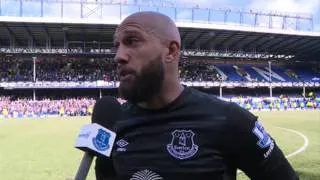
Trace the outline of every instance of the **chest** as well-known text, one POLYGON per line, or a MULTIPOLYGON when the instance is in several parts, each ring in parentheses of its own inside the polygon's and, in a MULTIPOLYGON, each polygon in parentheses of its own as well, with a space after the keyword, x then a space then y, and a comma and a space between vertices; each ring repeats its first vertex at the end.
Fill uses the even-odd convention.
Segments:
POLYGON ((222 133, 223 129, 223 118, 218 119, 209 115, 204 114, 200 115, 194 112, 183 115, 175 114, 169 114, 136 118, 130 121, 118 125, 118 129, 117 138, 113 152, 113 159, 115 168, 117 172, 131 174, 139 170, 148 169, 164 174, 171 174, 177 172, 197 172, 200 166, 203 172, 211 173, 211 172, 223 169, 225 165, 225 156, 222 149, 223 137, 222 133))

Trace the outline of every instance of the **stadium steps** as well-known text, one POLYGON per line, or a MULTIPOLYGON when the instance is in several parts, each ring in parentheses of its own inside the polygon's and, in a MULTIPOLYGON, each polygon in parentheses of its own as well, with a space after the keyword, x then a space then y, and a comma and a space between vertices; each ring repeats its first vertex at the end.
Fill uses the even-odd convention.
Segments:
MULTIPOLYGON (((253 67, 256 67, 260 69, 268 72, 267 76, 269 79, 269 71, 268 66, 262 65, 258 65, 253 67)), ((281 77, 286 80, 282 75, 283 74, 279 74, 277 71, 276 72, 274 68, 276 67, 272 66, 271 68, 272 72, 276 73, 281 77)), ((276 78, 272 77, 271 76, 272 82, 282 82, 282 81, 276 78)), ((267 80, 266 80, 264 81, 269 81, 267 80)))
POLYGON ((285 73, 286 69, 287 68, 283 68, 272 66, 272 71, 273 71, 278 74, 286 80, 286 81, 291 82, 295 82, 299 81, 298 79, 291 77, 290 77, 285 73))
POLYGON ((259 74, 253 69, 252 70, 251 65, 241 65, 240 67, 244 68, 250 75, 252 78, 252 79, 256 79, 256 77, 258 81, 262 81, 263 80, 268 81, 266 80, 259 74))
POLYGON ((320 75, 316 73, 312 72, 312 70, 296 68, 292 68, 301 78, 304 81, 313 81, 311 80, 315 77, 320 77, 320 75))
POLYGON ((245 79, 243 78, 238 74, 237 73, 233 68, 232 65, 220 64, 215 65, 228 76, 228 81, 245 81, 245 79))

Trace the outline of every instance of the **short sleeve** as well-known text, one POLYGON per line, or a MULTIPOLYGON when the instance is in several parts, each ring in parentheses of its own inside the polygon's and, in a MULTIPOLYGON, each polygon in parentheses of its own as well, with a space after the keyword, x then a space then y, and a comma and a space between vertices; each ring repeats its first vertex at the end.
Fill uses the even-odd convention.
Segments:
POLYGON ((236 104, 232 103, 229 107, 228 116, 228 124, 227 128, 228 132, 226 132, 227 143, 230 155, 232 156, 237 167, 243 171, 252 179, 267 180, 267 179, 280 180, 286 179, 287 180, 297 180, 298 178, 294 170, 279 147, 276 142, 263 126, 258 117, 254 115, 250 112, 242 108, 236 104))

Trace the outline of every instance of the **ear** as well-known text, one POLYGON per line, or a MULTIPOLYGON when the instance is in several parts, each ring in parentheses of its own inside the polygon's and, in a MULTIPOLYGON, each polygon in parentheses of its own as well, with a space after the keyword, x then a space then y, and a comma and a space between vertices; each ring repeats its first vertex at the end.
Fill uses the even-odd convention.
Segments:
POLYGON ((175 41, 171 41, 168 43, 165 61, 167 63, 171 63, 175 61, 179 61, 180 51, 180 46, 178 42, 175 41))

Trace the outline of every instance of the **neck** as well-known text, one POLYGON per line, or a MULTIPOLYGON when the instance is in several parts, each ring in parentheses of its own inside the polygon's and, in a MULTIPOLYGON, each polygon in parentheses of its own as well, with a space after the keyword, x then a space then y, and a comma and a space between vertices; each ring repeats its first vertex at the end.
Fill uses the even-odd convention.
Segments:
POLYGON ((182 92, 184 88, 180 83, 179 80, 178 81, 170 83, 165 83, 164 82, 165 86, 163 86, 159 94, 155 96, 148 101, 139 103, 138 105, 141 107, 148 109, 158 109, 164 107, 172 102, 176 99, 178 98, 178 97, 182 92))

